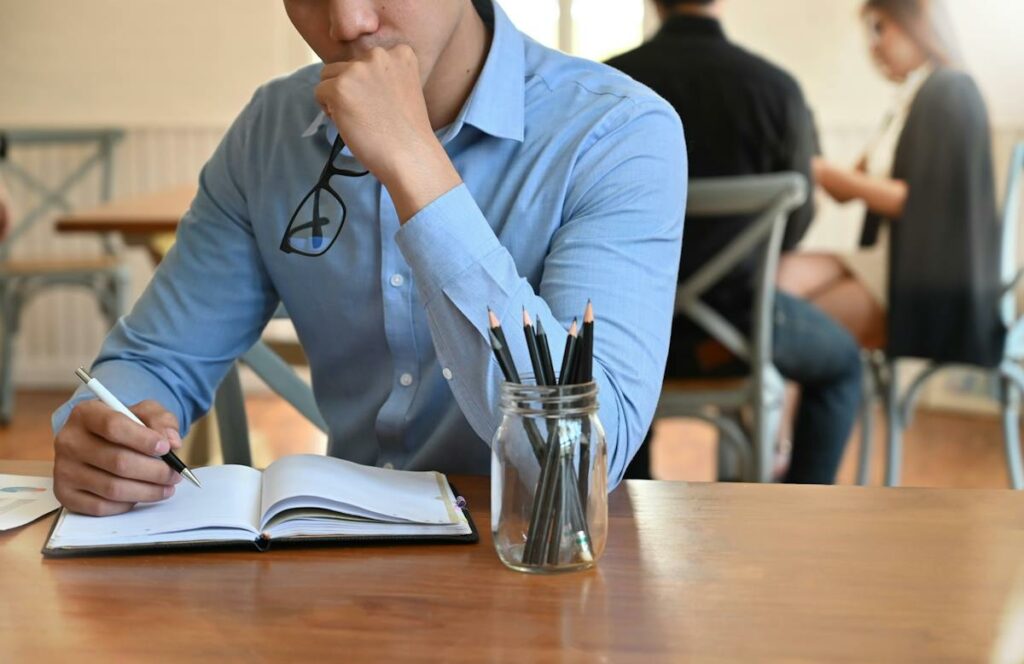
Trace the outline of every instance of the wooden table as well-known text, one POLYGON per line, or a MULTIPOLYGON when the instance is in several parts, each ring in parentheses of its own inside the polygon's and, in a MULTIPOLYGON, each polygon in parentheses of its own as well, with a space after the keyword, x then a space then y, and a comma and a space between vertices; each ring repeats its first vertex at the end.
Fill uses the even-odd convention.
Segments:
POLYGON ((189 184, 147 195, 116 201, 59 218, 56 223, 56 228, 59 232, 72 233, 118 233, 131 245, 146 244, 154 235, 174 233, 182 216, 187 210, 197 191, 195 184, 189 184))
MULTIPOLYGON (((989 660, 1010 605, 1021 600, 1020 572, 1024 554, 1024 496, 1007 491, 984 491, 628 482, 610 497, 610 543, 597 571, 552 577, 524 575, 503 569, 491 547, 487 480, 455 477, 482 532, 479 545, 340 548, 44 560, 39 553, 51 518, 0 537, 0 661, 133 661, 145 657, 176 659, 391 661, 419 660, 532 662, 543 660, 768 662, 773 661, 943 662, 989 660)), ((18 471, 48 472, 48 464, 22 464, 18 471)))

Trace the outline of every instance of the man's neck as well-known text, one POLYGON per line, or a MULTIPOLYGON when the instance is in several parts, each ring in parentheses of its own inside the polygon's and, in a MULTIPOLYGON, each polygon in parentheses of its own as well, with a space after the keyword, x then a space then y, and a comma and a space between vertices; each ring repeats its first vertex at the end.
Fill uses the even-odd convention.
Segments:
POLYGON ((431 74, 424 87, 424 94, 431 126, 436 130, 452 123, 469 96, 482 69, 490 48, 491 34, 472 4, 467 0, 462 17, 452 34, 450 41, 437 61, 431 74))
POLYGON ((707 5, 685 4, 669 8, 659 7, 660 20, 664 21, 676 16, 699 17, 715 19, 720 19, 720 3, 716 2, 707 5))

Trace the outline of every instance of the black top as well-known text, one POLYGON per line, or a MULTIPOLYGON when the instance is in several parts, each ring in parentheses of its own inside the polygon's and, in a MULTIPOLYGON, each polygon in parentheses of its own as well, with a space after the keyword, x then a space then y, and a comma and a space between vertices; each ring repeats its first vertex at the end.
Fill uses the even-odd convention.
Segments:
MULTIPOLYGON (((939 361, 995 367, 1001 359, 1005 330, 997 314, 1000 294, 999 259, 999 225, 996 208, 990 133, 985 105, 974 81, 964 72, 940 67, 929 77, 913 101, 897 146, 892 176, 907 183, 908 193, 902 217, 892 222, 890 246, 888 352, 892 357, 917 357, 939 361)), ((882 219, 869 213, 862 238, 864 244, 872 243, 882 219)))
MULTIPOLYGON (((811 184, 810 159, 816 153, 817 142, 812 118, 799 86, 788 73, 728 41, 719 22, 709 18, 679 15, 669 18, 652 40, 607 62, 662 95, 678 111, 685 129, 690 178, 763 174, 790 170, 803 173, 811 184)), ((679 279, 681 283, 741 232, 751 217, 704 219, 686 218, 679 279)), ((711 290, 707 302, 738 324, 747 325, 756 265, 751 259, 711 290)), ((815 214, 811 196, 806 204, 791 215, 784 240, 784 251, 797 246, 815 214)), ((674 342, 680 330, 673 330, 674 342)))

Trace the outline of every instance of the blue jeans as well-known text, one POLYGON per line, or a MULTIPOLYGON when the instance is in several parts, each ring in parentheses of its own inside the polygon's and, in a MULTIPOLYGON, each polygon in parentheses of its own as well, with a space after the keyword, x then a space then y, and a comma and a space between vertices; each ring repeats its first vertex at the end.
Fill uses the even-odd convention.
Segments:
MULTIPOLYGON (((845 329, 809 302, 780 292, 776 296, 773 333, 773 363, 785 378, 799 384, 801 395, 793 432, 793 448, 790 466, 785 478, 785 482, 824 484, 833 483, 857 414, 861 396, 861 365, 858 344, 845 329)), ((698 368, 696 346, 689 340, 677 340, 674 332, 667 373, 670 378, 741 375, 747 370, 742 363, 734 359, 709 371, 698 368)), ((627 478, 649 478, 649 433, 626 473, 627 478)))

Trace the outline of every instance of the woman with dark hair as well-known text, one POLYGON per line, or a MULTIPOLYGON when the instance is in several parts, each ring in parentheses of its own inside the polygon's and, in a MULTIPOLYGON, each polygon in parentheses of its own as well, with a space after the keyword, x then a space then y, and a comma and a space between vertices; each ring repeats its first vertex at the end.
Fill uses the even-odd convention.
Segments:
POLYGON ((962 62, 944 5, 937 0, 867 0, 862 10, 873 59, 885 77, 900 85, 896 101, 854 169, 845 169, 820 158, 813 163, 817 183, 837 201, 862 200, 868 210, 861 238, 862 250, 852 255, 798 254, 785 257, 780 267, 779 288, 811 300, 853 332, 866 347, 885 346, 892 357, 915 357, 992 366, 999 361, 1002 331, 997 317, 998 279, 998 231, 989 127, 985 105, 972 78, 961 69, 962 62))

